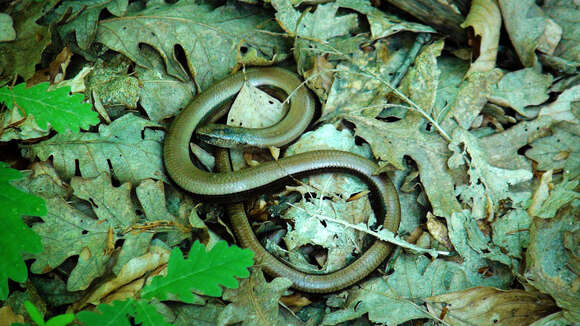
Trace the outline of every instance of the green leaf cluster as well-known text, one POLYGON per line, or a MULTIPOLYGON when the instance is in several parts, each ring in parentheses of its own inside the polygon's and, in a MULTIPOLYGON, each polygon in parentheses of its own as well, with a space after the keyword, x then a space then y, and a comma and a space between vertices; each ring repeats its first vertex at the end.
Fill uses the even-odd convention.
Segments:
POLYGON ((65 86, 48 91, 49 83, 45 82, 26 88, 25 82, 12 87, 5 86, 0 89, 0 102, 2 102, 11 110, 14 108, 24 111, 27 115, 32 115, 37 123, 42 129, 46 130, 49 123, 56 132, 64 132, 68 130, 78 134, 79 128, 86 129, 99 123, 98 114, 91 109, 91 104, 83 102, 83 95, 79 94, 74 94, 70 95, 70 86, 65 86))
POLYGON ((40 312, 33 303, 27 300, 24 304, 27 311, 30 317, 35 324, 39 326, 64 326, 69 324, 74 321, 75 315, 70 313, 58 315, 53 317, 46 321, 40 312))
POLYGON ((115 325, 122 326, 129 326, 133 325, 129 317, 134 317, 135 324, 146 326, 154 326, 158 325, 162 326, 171 325, 165 321, 162 315, 157 311, 155 306, 144 300, 139 300, 130 299, 122 301, 115 301, 110 304, 99 304, 96 311, 82 311, 77 314, 77 318, 87 326, 115 325))
MULTIPOLYGON (((234 324, 250 325, 301 324, 296 315, 312 324, 335 325, 357 320, 394 325, 418 319, 434 322, 507 324, 515 320, 538 321, 533 325, 568 324, 580 321, 580 222, 580 119, 580 86, 579 5, 568 0, 406 1, 437 6, 432 19, 416 17, 423 25, 400 18, 387 6, 368 0, 339 0, 321 3, 296 0, 232 0, 224 3, 206 0, 12 0, 0 17, 0 160, 31 169, 27 177, 0 161, 0 300, 18 317, 28 312, 29 320, 39 325, 65 325, 76 317, 70 314, 56 316, 39 308, 71 305, 80 323, 98 325, 234 324), (188 193, 174 186, 162 165, 163 138, 171 120, 197 94, 229 74, 250 66, 275 65, 292 56, 308 88, 313 89, 323 106, 315 130, 294 143, 298 151, 328 149, 353 151, 375 160, 398 188, 403 220, 396 235, 366 225, 372 214, 365 186, 338 174, 310 177, 296 191, 316 193, 279 208, 287 229, 267 239, 265 247, 299 270, 322 273, 343 268, 368 245, 369 235, 395 244, 397 249, 379 273, 335 296, 287 296, 291 281, 278 277, 268 282, 258 267, 251 270, 253 252, 229 246, 203 222, 221 213, 212 206, 198 206, 188 193), (482 42, 465 43, 464 20, 482 42), (450 39, 480 54, 474 63, 450 39), (38 80, 58 80, 80 70, 74 78, 52 86, 38 80), (280 300, 300 310, 294 315, 279 307, 280 300), (54 59, 54 55, 66 46, 74 56, 54 59), (25 292, 11 291, 10 280, 22 283, 25 292), (512 62, 504 59, 498 48, 513 54, 512 62), (15 144, 22 153, 3 156, 15 144), (29 272, 24 264, 34 258, 29 272), (179 250, 193 244, 188 253, 179 250)), ((241 95, 235 102, 260 103, 254 97, 241 95)), ((270 220, 257 231, 271 232, 270 220)), ((268 114, 253 114, 261 124, 268 114)), ((401 7, 408 14, 414 17, 412 9, 401 7)))
POLYGON ((23 191, 13 186, 11 182, 22 178, 23 177, 20 171, 12 169, 5 163, 0 161, 0 203, 2 203, 2 208, 0 211, 0 260, 2 263, 2 268, 0 268, 0 300, 5 300, 8 296, 9 292, 8 285, 8 278, 18 282, 26 282, 28 275, 27 269, 22 257, 22 253, 40 253, 42 249, 41 241, 40 237, 25 224, 22 219, 22 215, 43 216, 47 213, 46 207, 43 199, 23 191))
POLYGON ((142 290, 142 297, 147 298, 155 297, 160 300, 167 300, 171 294, 183 302, 190 303, 194 301, 192 291, 209 296, 219 297, 223 293, 220 285, 229 288, 238 288, 238 282, 235 277, 246 278, 250 275, 248 269, 253 263, 253 257, 254 253, 250 250, 228 245, 225 241, 220 241, 209 251, 197 240, 191 248, 187 258, 183 257, 182 251, 175 247, 171 253, 168 267, 167 276, 156 276, 150 284, 142 290))

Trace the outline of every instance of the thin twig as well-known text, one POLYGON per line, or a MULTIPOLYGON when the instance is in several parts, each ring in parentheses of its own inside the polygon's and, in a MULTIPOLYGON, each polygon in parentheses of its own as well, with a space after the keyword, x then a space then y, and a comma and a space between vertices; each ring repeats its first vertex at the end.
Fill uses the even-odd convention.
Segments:
POLYGON ((430 254, 434 258, 440 255, 445 256, 449 256, 451 252, 445 251, 440 251, 433 249, 428 249, 417 246, 401 239, 396 236, 392 231, 384 229, 381 231, 391 233, 392 239, 379 232, 374 231, 365 226, 361 226, 360 224, 356 225, 321 214, 311 212, 301 207, 299 207, 293 204, 288 204, 294 207, 305 212, 311 216, 315 217, 319 219, 339 224, 344 226, 350 228, 366 233, 375 237, 379 239, 399 246, 413 250, 430 254))

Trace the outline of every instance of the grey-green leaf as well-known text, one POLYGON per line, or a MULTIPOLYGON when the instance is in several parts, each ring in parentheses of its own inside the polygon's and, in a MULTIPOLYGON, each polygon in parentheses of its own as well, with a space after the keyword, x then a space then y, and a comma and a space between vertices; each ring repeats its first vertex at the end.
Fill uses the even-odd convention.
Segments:
POLYGON ((288 50, 284 39, 271 33, 280 31, 278 26, 272 22, 268 23, 271 18, 267 11, 257 7, 240 4, 227 4, 216 8, 212 5, 192 0, 181 0, 174 3, 153 3, 143 10, 123 17, 102 20, 99 24, 96 40, 111 49, 122 53, 141 66, 152 69, 152 65, 140 50, 142 44, 146 44, 158 51, 165 63, 168 74, 183 80, 188 80, 191 75, 200 89, 204 89, 218 80, 222 79, 236 67, 242 64, 268 64, 285 58, 288 50), (187 67, 183 67, 177 59, 180 55, 179 48, 183 51, 184 57, 187 62, 187 67))
POLYGON ((161 149, 162 145, 162 136, 161 132, 149 129, 147 127, 159 127, 159 125, 131 114, 127 114, 108 125, 100 125, 98 133, 87 133, 75 134, 69 133, 59 134, 50 139, 24 148, 24 155, 29 158, 37 157, 41 160, 46 160, 52 156, 54 165, 59 173, 66 178, 74 176, 77 168, 76 161, 83 177, 95 177, 102 173, 111 173, 121 182, 130 182, 135 184, 144 179, 151 178, 159 180, 166 180, 163 170, 161 149))

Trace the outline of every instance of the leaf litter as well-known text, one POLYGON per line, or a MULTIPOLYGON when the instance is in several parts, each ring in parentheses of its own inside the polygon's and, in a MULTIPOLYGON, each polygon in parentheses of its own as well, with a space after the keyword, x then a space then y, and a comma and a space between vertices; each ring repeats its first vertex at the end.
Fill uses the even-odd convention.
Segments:
MULTIPOLYGON (((78 57, 83 56, 90 69, 85 96, 92 99, 106 123, 77 134, 63 129, 89 128, 89 124, 64 125, 66 119, 56 114, 20 125, 14 113, 4 140, 45 137, 40 141, 20 144, 24 156, 35 163, 32 173, 15 185, 45 199, 47 214, 39 219, 24 218, 42 240, 43 253, 25 253, 25 258, 33 260, 30 271, 64 280, 66 291, 86 294, 72 310, 117 300, 112 306, 99 306, 100 313, 78 313, 79 319, 89 325, 110 315, 112 307, 119 307, 145 325, 150 320, 182 322, 191 318, 210 324, 336 324, 353 321, 394 325, 417 319, 452 325, 498 323, 530 323, 537 325, 580 322, 579 243, 579 124, 577 70, 580 65, 576 18, 579 4, 558 0, 519 3, 474 1, 464 26, 482 37, 473 52, 439 37, 429 23, 409 22, 366 1, 339 1, 304 7, 287 0, 272 0, 270 8, 231 2, 221 6, 190 0, 170 2, 95 1, 89 8, 76 1, 47 2, 43 19, 31 12, 33 1, 10 11, 18 42, 26 42, 18 31, 31 29, 45 34, 51 24, 78 57), (167 119, 175 115, 200 91, 245 65, 273 65, 293 56, 297 70, 321 100, 321 111, 315 131, 306 134, 284 154, 323 148, 347 150, 375 159, 399 189, 404 219, 399 234, 382 236, 403 245, 369 279, 340 293, 309 298, 314 304, 293 309, 279 304, 280 297, 291 293, 286 279, 266 280, 257 265, 237 290, 226 289, 220 302, 186 291, 177 283, 168 287, 169 296, 158 294, 165 300, 193 302, 199 306, 176 306, 167 301, 157 304, 133 299, 159 286, 144 289, 147 277, 162 273, 171 250, 197 239, 215 249, 227 232, 217 231, 220 213, 211 206, 197 206, 187 193, 173 187, 163 168, 161 150, 167 119), (497 42, 512 49, 523 66, 504 64, 497 42), (510 41, 499 40, 502 20, 510 41), (119 52, 113 59, 101 49, 119 52), (48 126, 58 132, 55 136, 46 132, 48 126)), ((279 219, 293 222, 278 226, 272 221, 254 221, 259 230, 281 230, 282 238, 269 237, 265 245, 301 269, 319 273, 339 269, 365 250, 373 219, 364 186, 349 176, 316 176, 300 182, 298 199, 279 219)), ((9 66, 0 60, 1 86, 17 74, 30 79, 50 36, 27 51, 30 60, 9 66)), ((257 89, 254 95, 241 95, 239 100, 265 107, 257 89)), ((0 43, 0 58, 15 57, 9 43, 0 43)), ((268 155, 248 154, 238 154, 246 162, 268 155)), ((265 200, 277 204, 286 196, 265 200)), ((242 112, 234 121, 245 119, 242 112)))

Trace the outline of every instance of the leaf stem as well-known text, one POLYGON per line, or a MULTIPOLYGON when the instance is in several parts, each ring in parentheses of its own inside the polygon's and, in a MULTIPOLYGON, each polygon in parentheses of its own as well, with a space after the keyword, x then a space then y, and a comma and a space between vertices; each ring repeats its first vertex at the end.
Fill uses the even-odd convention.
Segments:
MULTIPOLYGON (((360 66, 351 58, 337 49, 325 42, 313 40, 313 42, 317 42, 331 49, 333 51, 324 51, 327 53, 331 53, 341 57, 360 70, 361 72, 348 71, 339 69, 330 69, 326 71, 337 71, 345 73, 349 73, 377 80, 382 84, 388 87, 391 91, 405 102, 410 105, 409 109, 417 112, 430 122, 432 125, 445 140, 449 143, 451 142, 451 138, 447 133, 425 110, 420 107, 404 94, 383 78, 375 73, 365 68, 360 66)), ((319 49, 313 48, 307 50, 316 51, 319 49)))

